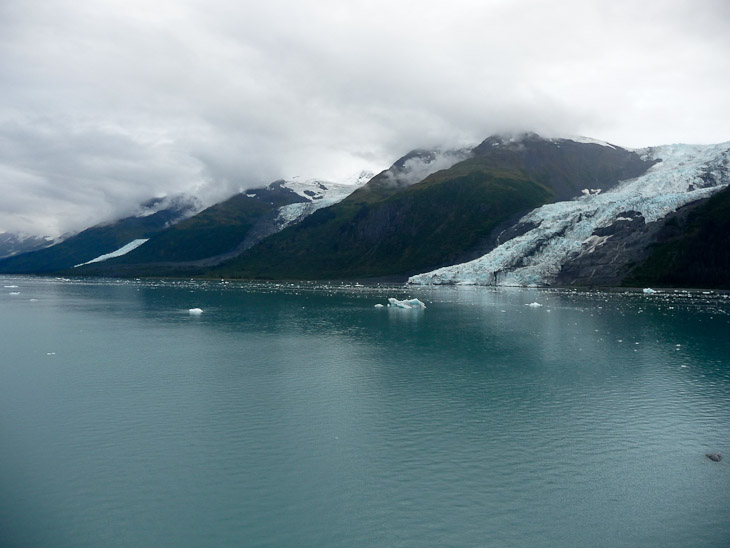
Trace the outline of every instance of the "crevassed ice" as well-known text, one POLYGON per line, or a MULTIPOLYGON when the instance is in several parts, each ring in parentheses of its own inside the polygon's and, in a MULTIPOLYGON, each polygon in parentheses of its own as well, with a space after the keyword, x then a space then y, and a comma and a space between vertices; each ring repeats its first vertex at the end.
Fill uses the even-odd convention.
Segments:
POLYGON ((332 205, 341 201, 365 183, 367 179, 363 176, 354 184, 340 184, 314 180, 304 182, 286 181, 285 186, 309 201, 307 202, 295 203, 280 207, 275 222, 280 230, 300 220, 317 210, 332 205))
POLYGON ((532 211, 519 222, 538 225, 533 229, 499 246, 486 255, 475 260, 410 277, 409 284, 451 284, 474 285, 537 286, 549 284, 560 271, 568 256, 586 246, 601 244, 592 236, 595 229, 612 225, 624 211, 639 211, 648 223, 662 218, 686 204, 713 194, 730 183, 730 142, 716 145, 670 145, 645 149, 638 151, 645 159, 662 159, 639 178, 624 181, 613 189, 599 194, 585 195, 574 200, 548 204, 532 211))

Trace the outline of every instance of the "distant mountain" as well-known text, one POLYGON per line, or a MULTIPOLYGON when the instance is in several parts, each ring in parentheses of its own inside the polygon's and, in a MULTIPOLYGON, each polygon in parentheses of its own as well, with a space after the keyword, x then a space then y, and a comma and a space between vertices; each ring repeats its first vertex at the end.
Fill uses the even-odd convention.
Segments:
POLYGON ((413 150, 380 174, 357 174, 348 186, 319 181, 277 181, 263 188, 247 190, 191 216, 192 210, 172 212, 151 201, 147 214, 92 228, 45 249, 0 259, 0 273, 47 272, 120 276, 197 276, 248 279, 378 279, 423 284, 462 284, 512 286, 564 286, 673 285, 730 288, 730 142, 716 145, 670 145, 634 150, 587 138, 546 138, 530 134, 491 136, 475 147, 456 150, 413 150))
POLYGON ((276 181, 265 187, 246 190, 221 203, 211 206, 194 216, 150 237, 149 241, 118 258, 81 267, 76 272, 86 274, 125 275, 193 274, 238 255, 265 238, 306 217, 319 209, 337 203, 373 176, 363 171, 356 177, 353 185, 339 184, 316 180, 300 181, 276 181))
POLYGON ((408 154, 339 204, 325 209, 267 239, 210 273, 230 277, 257 278, 301 278, 305 279, 393 277, 405 279, 408 275, 475 257, 493 248, 519 218, 543 204, 578 197, 586 187, 603 190, 612 188, 622 180, 642 175, 655 162, 625 149, 605 144, 543 139, 533 133, 516 137, 490 137, 474 149, 448 152, 417 150, 408 154))
POLYGON ((0 233, 0 259, 44 248, 54 244, 54 240, 51 238, 25 235, 5 232, 7 233, 0 233))
POLYGON ((46 248, 16 255, 0 260, 0 273, 50 273, 72 268, 76 265, 90 261, 102 255, 111 253, 134 240, 145 239, 194 213, 199 208, 198 201, 191 197, 175 197, 173 198, 158 198, 142 204, 138 215, 99 225, 89 228, 56 244, 46 248))

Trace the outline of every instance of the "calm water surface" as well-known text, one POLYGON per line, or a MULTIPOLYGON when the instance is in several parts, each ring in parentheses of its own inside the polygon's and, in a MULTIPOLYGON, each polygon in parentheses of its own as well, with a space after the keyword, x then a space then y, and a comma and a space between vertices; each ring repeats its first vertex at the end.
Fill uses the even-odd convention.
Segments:
POLYGON ((718 293, 606 293, 545 290, 437 289, 70 280, 0 277, 0 546, 83 547, 395 546, 528 547, 726 547, 730 545, 730 299, 718 293), (390 297, 417 296, 429 306, 422 311, 373 308, 390 297), (717 464, 704 457, 708 451, 722 452, 726 458, 717 464), (205 310, 198 318, 187 313, 193 306, 205 310))

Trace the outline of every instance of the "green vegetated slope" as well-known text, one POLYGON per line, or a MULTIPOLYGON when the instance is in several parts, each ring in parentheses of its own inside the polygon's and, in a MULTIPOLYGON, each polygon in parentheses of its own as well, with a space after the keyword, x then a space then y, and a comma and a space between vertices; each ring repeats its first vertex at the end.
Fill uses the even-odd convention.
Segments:
POLYGON ((545 139, 535 134, 528 134, 513 142, 500 137, 489 137, 474 149, 474 158, 467 162, 474 162, 500 169, 515 170, 551 188, 556 200, 568 200, 580 195, 583 189, 600 189, 604 191, 616 185, 620 181, 636 177, 646 172, 655 162, 644 160, 636 153, 616 146, 579 142, 568 139, 545 139))
POLYGON ((91 260, 101 255, 114 251, 136 239, 148 238, 162 230, 181 216, 181 210, 162 210, 151 215, 142 217, 130 217, 110 224, 91 227, 64 241, 50 247, 0 260, 0 273, 49 273, 71 268, 75 265, 91 260))
MULTIPOLYGON (((382 173, 341 203, 317 212, 297 225, 272 236, 209 274, 243 278, 309 279, 365 278, 387 276, 404 276, 458 262, 476 248, 483 247, 494 230, 505 222, 548 202, 576 197, 583 188, 609 188, 619 181, 644 173, 652 163, 642 161, 636 154, 623 149, 566 141, 553 142, 533 136, 516 143, 506 143, 496 138, 488 139, 474 150, 472 157, 431 175, 419 183, 405 188, 397 182, 405 164, 402 158, 387 172, 382 173)), ((429 156, 426 151, 415 151, 405 158, 429 156)))
POLYGON ((527 211, 550 200, 551 194, 548 189, 515 173, 503 172, 486 172, 475 169, 443 181, 427 181, 379 200, 359 201, 358 197, 316 212, 297 225, 268 238, 232 262, 223 266, 218 272, 227 277, 320 279, 333 278, 371 277, 413 273, 424 268, 449 263, 486 237, 495 226, 518 211, 527 211))
POLYGON ((222 254, 232 250, 244 240, 250 230, 261 217, 281 206, 305 200, 287 189, 276 188, 272 190, 256 189, 254 197, 240 193, 223 202, 210 207, 194 216, 171 227, 152 238, 147 243, 128 254, 115 260, 104 266, 110 268, 114 265, 156 262, 179 262, 194 261, 222 254))
POLYGON ((666 222, 660 234, 660 243, 655 245, 649 258, 635 269, 625 281, 624 285, 642 286, 702 287, 730 289, 730 188, 726 188, 695 208, 684 218, 673 216, 666 222))

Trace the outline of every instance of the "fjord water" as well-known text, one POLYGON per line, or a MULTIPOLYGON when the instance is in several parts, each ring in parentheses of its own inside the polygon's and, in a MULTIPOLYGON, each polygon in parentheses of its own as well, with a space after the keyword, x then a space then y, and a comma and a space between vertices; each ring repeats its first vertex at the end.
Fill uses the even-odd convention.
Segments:
POLYGON ((45 547, 362 546, 721 547, 730 544, 730 300, 721 294, 596 292, 462 288, 440 289, 192 282, 87 281, 0 277, 0 545, 45 547), (427 310, 373 308, 390 297, 416 296, 427 303, 427 310), (719 464, 704 457, 713 450, 726 455, 719 464), (204 310, 200 317, 187 314, 195 306, 204 310))

